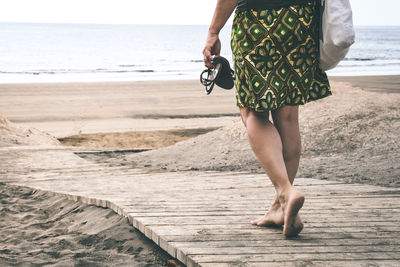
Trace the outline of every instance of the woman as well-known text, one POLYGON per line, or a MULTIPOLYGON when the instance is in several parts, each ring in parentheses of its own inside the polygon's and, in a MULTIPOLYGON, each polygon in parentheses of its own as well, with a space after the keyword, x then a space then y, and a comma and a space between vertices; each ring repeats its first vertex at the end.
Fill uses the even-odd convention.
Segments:
POLYGON ((212 58, 220 54, 221 44, 218 36, 219 32, 235 9, 236 11, 232 27, 231 45, 234 61, 236 97, 242 120, 247 130, 250 145, 261 165, 275 187, 276 195, 271 207, 264 216, 250 223, 259 226, 283 226, 283 234, 288 237, 298 235, 304 227, 298 213, 304 202, 304 195, 293 186, 299 163, 301 148, 298 119, 298 106, 331 95, 330 87, 326 74, 318 66, 319 52, 318 48, 319 38, 319 0, 218 0, 203 52, 205 67, 212 68, 212 58))

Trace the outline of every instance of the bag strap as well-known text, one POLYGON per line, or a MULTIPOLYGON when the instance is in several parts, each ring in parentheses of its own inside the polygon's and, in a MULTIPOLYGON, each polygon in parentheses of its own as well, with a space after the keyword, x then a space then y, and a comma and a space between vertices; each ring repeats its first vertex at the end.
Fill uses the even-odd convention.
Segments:
POLYGON ((323 42, 324 41, 323 30, 322 23, 323 25, 323 17, 325 10, 326 4, 326 0, 320 0, 319 18, 319 40, 323 42))

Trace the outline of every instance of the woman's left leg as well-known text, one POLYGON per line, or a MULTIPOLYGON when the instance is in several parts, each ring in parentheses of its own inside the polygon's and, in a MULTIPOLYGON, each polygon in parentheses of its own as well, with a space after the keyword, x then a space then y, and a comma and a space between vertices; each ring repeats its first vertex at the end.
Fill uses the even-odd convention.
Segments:
MULTIPOLYGON (((274 125, 278 132, 282 143, 282 152, 287 174, 291 184, 293 184, 298 169, 301 150, 301 144, 298 119, 298 106, 285 106, 271 112, 274 125)), ((276 196, 273 204, 267 213, 259 219, 252 221, 253 224, 260 226, 268 226, 276 224, 278 225, 283 224, 284 218, 284 213, 279 201, 278 195, 276 196), (276 217, 277 215, 282 217, 280 219, 276 217)), ((301 221, 299 216, 296 217, 295 227, 299 229, 303 227, 303 223, 301 221)))

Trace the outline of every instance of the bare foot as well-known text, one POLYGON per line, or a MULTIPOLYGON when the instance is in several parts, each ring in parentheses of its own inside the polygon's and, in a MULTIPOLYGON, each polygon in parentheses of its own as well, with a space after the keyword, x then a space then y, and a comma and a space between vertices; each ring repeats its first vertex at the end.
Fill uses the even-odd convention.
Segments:
POLYGON ((255 220, 251 221, 251 224, 259 226, 279 226, 283 225, 284 221, 284 213, 282 208, 279 202, 274 202, 271 207, 265 215, 255 220))
POLYGON ((284 225, 283 234, 287 237, 293 237, 298 235, 302 230, 304 226, 300 219, 298 215, 299 210, 302 208, 304 201, 304 195, 298 191, 293 188, 286 197, 287 201, 284 206, 284 225))

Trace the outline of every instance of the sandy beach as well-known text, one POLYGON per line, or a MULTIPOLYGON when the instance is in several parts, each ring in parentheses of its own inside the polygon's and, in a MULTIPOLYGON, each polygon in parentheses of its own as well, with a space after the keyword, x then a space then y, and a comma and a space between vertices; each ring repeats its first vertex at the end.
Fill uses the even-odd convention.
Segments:
MULTIPOLYGON (((234 92, 216 88, 210 96, 206 96, 198 81, 154 81, 146 82, 16 84, 0 84, 0 147, 25 146, 69 146, 88 160, 114 165, 126 165, 151 171, 172 171, 195 170, 262 172, 251 150, 234 101, 234 92), (143 148, 151 150, 139 153, 132 152, 143 148)), ((334 77, 330 79, 334 95, 300 107, 300 126, 303 143, 303 153, 298 177, 313 178, 379 185, 390 187, 400 187, 400 166, 400 76, 334 77)), ((152 265, 167 267, 169 258, 144 238, 137 234, 124 218, 107 210, 81 204, 40 192, 34 192, 27 188, 16 187, 2 183, 0 192, 2 201, 1 212, 0 242, 7 245, 7 249, 0 250, 0 265, 24 264, 30 262, 40 264, 49 263, 62 265, 72 259, 75 263, 98 264, 105 258, 122 265, 135 260, 138 266, 152 265), (92 226, 93 232, 88 231, 88 225, 92 226), (84 224, 83 218, 90 218, 84 224)))
POLYGON ((29 127, 34 127, 51 134, 59 138, 84 133, 142 131, 216 127, 229 124, 233 116, 239 113, 233 104, 234 98, 233 91, 215 90, 212 95, 206 96, 203 89, 198 81, 150 81, 148 82, 112 82, 98 83, 18 84, 12 85, 0 84, 0 114, 9 118, 12 122, 29 127))
POLYGON ((64 197, 58 196, 24 187, 19 187, 0 183, 0 196, 1 200, 0 219, 0 238, 3 248, 0 249, 0 266, 42 266, 46 265, 57 266, 127 266, 133 264, 137 266, 174 266, 175 261, 168 262, 169 256, 129 224, 127 220, 110 210, 69 200, 64 197))

